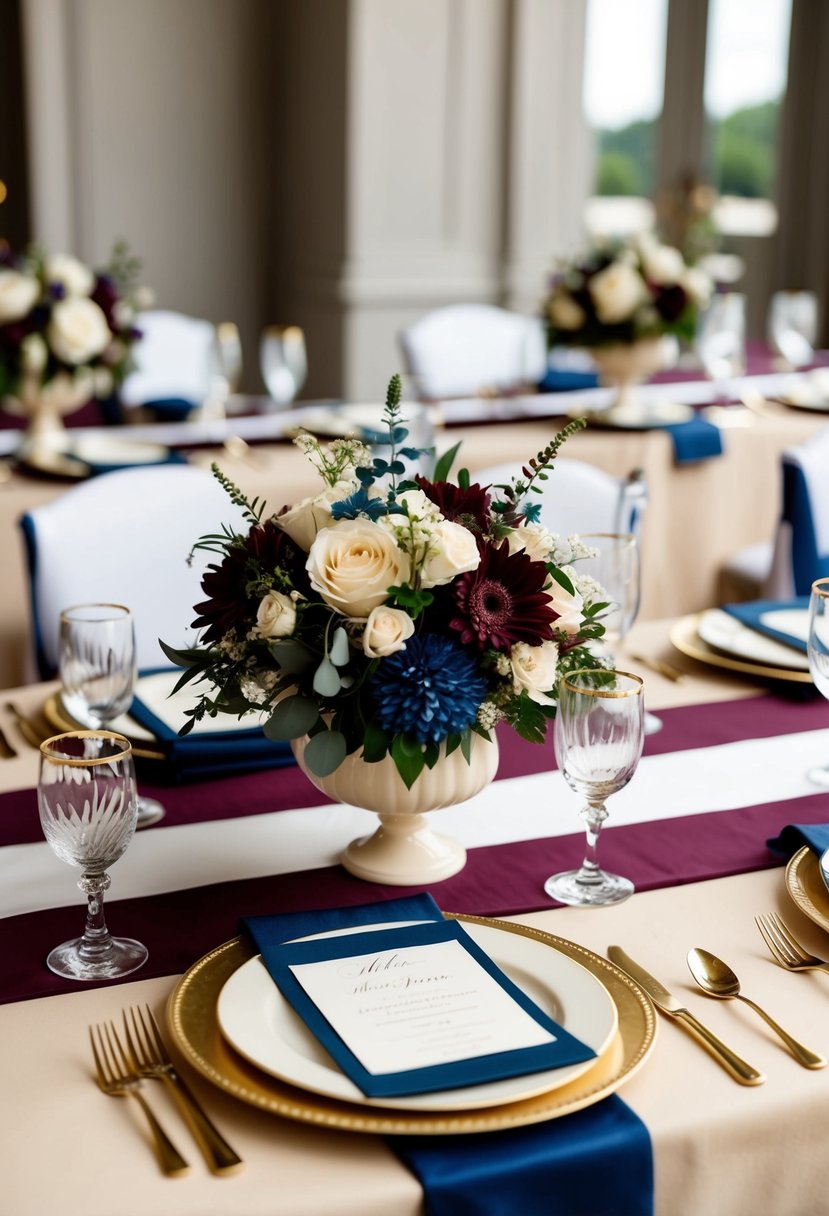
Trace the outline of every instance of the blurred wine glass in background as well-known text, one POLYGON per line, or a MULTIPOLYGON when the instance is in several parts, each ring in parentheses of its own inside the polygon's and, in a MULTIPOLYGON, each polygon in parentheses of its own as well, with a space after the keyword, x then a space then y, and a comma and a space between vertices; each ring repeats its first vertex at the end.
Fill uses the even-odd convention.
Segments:
POLYGON ((769 307, 767 333, 769 343, 775 353, 784 360, 788 368, 797 369, 812 361, 818 333, 818 306, 815 294, 808 291, 778 291, 772 295, 769 307))
POLYGON ((260 341, 260 369, 269 396, 276 408, 285 408, 292 403, 304 384, 307 374, 307 359, 304 332, 299 326, 266 326, 260 341))
POLYGON ((708 308, 701 315, 697 332, 696 345, 697 352, 707 375, 714 383, 717 397, 721 402, 736 396, 734 388, 728 383, 744 375, 746 370, 746 296, 737 292, 723 292, 713 296, 708 308))

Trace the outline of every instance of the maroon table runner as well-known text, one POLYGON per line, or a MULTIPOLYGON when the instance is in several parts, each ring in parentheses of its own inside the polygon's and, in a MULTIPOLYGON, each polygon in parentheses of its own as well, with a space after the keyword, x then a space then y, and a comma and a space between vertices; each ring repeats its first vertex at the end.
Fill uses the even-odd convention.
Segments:
MULTIPOLYGON (((133 979, 178 973, 211 948, 235 935, 239 916, 349 905, 401 896, 424 888, 387 887, 358 880, 338 866, 311 871, 235 881, 111 903, 108 918, 112 932, 136 935, 149 947, 150 960, 133 979)), ((765 841, 789 822, 818 823, 829 821, 829 793, 820 793, 781 802, 648 823, 610 827, 602 835, 602 863, 630 877, 641 891, 781 865, 781 860, 766 848, 765 841)), ((466 867, 459 874, 434 886, 432 892, 443 909, 483 915, 512 915, 554 906, 543 891, 543 882, 553 872, 580 864, 583 852, 583 832, 566 836, 470 849, 466 867)), ((829 706, 824 700, 793 704, 778 697, 768 697, 662 711, 664 730, 646 741, 650 754, 829 727, 829 706)), ((78 986, 52 975, 42 962, 49 950, 82 923, 83 910, 80 898, 77 906, 50 909, 4 919, 5 946, 0 1001, 5 1002, 76 990, 78 986)), ((499 777, 551 767, 553 749, 521 745, 506 749, 499 777)), ((0 822, 5 822, 6 805, 14 805, 20 794, 0 797, 0 822)), ((247 809, 250 814, 276 809, 272 795, 267 804, 247 809)), ((198 802, 208 787, 189 787, 190 797, 198 802)), ((186 790, 161 791, 166 798, 171 793, 184 797, 186 790)), ((216 818, 202 813, 191 818, 216 818)), ((23 792, 31 803, 33 791, 23 792)), ((248 779, 233 778, 234 785, 248 779)))

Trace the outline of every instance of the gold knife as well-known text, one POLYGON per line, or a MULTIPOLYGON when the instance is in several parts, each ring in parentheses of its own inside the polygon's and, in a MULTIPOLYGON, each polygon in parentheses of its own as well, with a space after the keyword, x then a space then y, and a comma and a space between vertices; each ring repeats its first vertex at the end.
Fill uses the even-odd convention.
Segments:
POLYGON ((686 1027, 733 1078, 743 1085, 759 1085, 765 1081, 766 1077, 741 1058, 700 1021, 656 979, 630 958, 622 948, 613 945, 608 948, 608 957, 642 987, 659 1010, 668 1016, 677 1020, 686 1027))

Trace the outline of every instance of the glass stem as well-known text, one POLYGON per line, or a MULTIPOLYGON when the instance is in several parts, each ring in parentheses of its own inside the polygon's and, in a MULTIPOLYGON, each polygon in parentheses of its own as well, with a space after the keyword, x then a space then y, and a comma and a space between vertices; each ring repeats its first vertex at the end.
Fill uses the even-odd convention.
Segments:
POLYGON ((86 961, 94 961, 100 959, 111 951, 112 941, 104 919, 104 893, 112 883, 108 874, 104 872, 84 872, 78 882, 79 888, 86 893, 88 901, 87 918, 84 932, 78 947, 79 956, 86 961))
POLYGON ((599 884, 604 880, 598 864, 597 855, 600 831, 608 813, 603 803, 586 805, 580 813, 586 825, 586 844, 584 860, 576 878, 577 883, 594 886, 599 884))

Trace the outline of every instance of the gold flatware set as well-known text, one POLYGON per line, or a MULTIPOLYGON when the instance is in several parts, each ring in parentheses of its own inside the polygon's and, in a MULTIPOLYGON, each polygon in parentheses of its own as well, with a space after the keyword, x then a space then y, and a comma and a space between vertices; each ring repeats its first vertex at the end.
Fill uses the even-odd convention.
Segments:
POLYGON ((109 1096, 134 1098, 140 1106, 148 1122, 161 1169, 168 1177, 180 1177, 189 1172, 190 1166, 165 1132, 141 1091, 145 1079, 160 1080, 172 1094, 211 1172, 222 1177, 235 1173, 243 1167, 243 1161, 218 1131, 176 1069, 163 1041, 156 1020, 149 1007, 135 1007, 123 1011, 123 1039, 112 1022, 88 1028, 98 1087, 109 1096))

